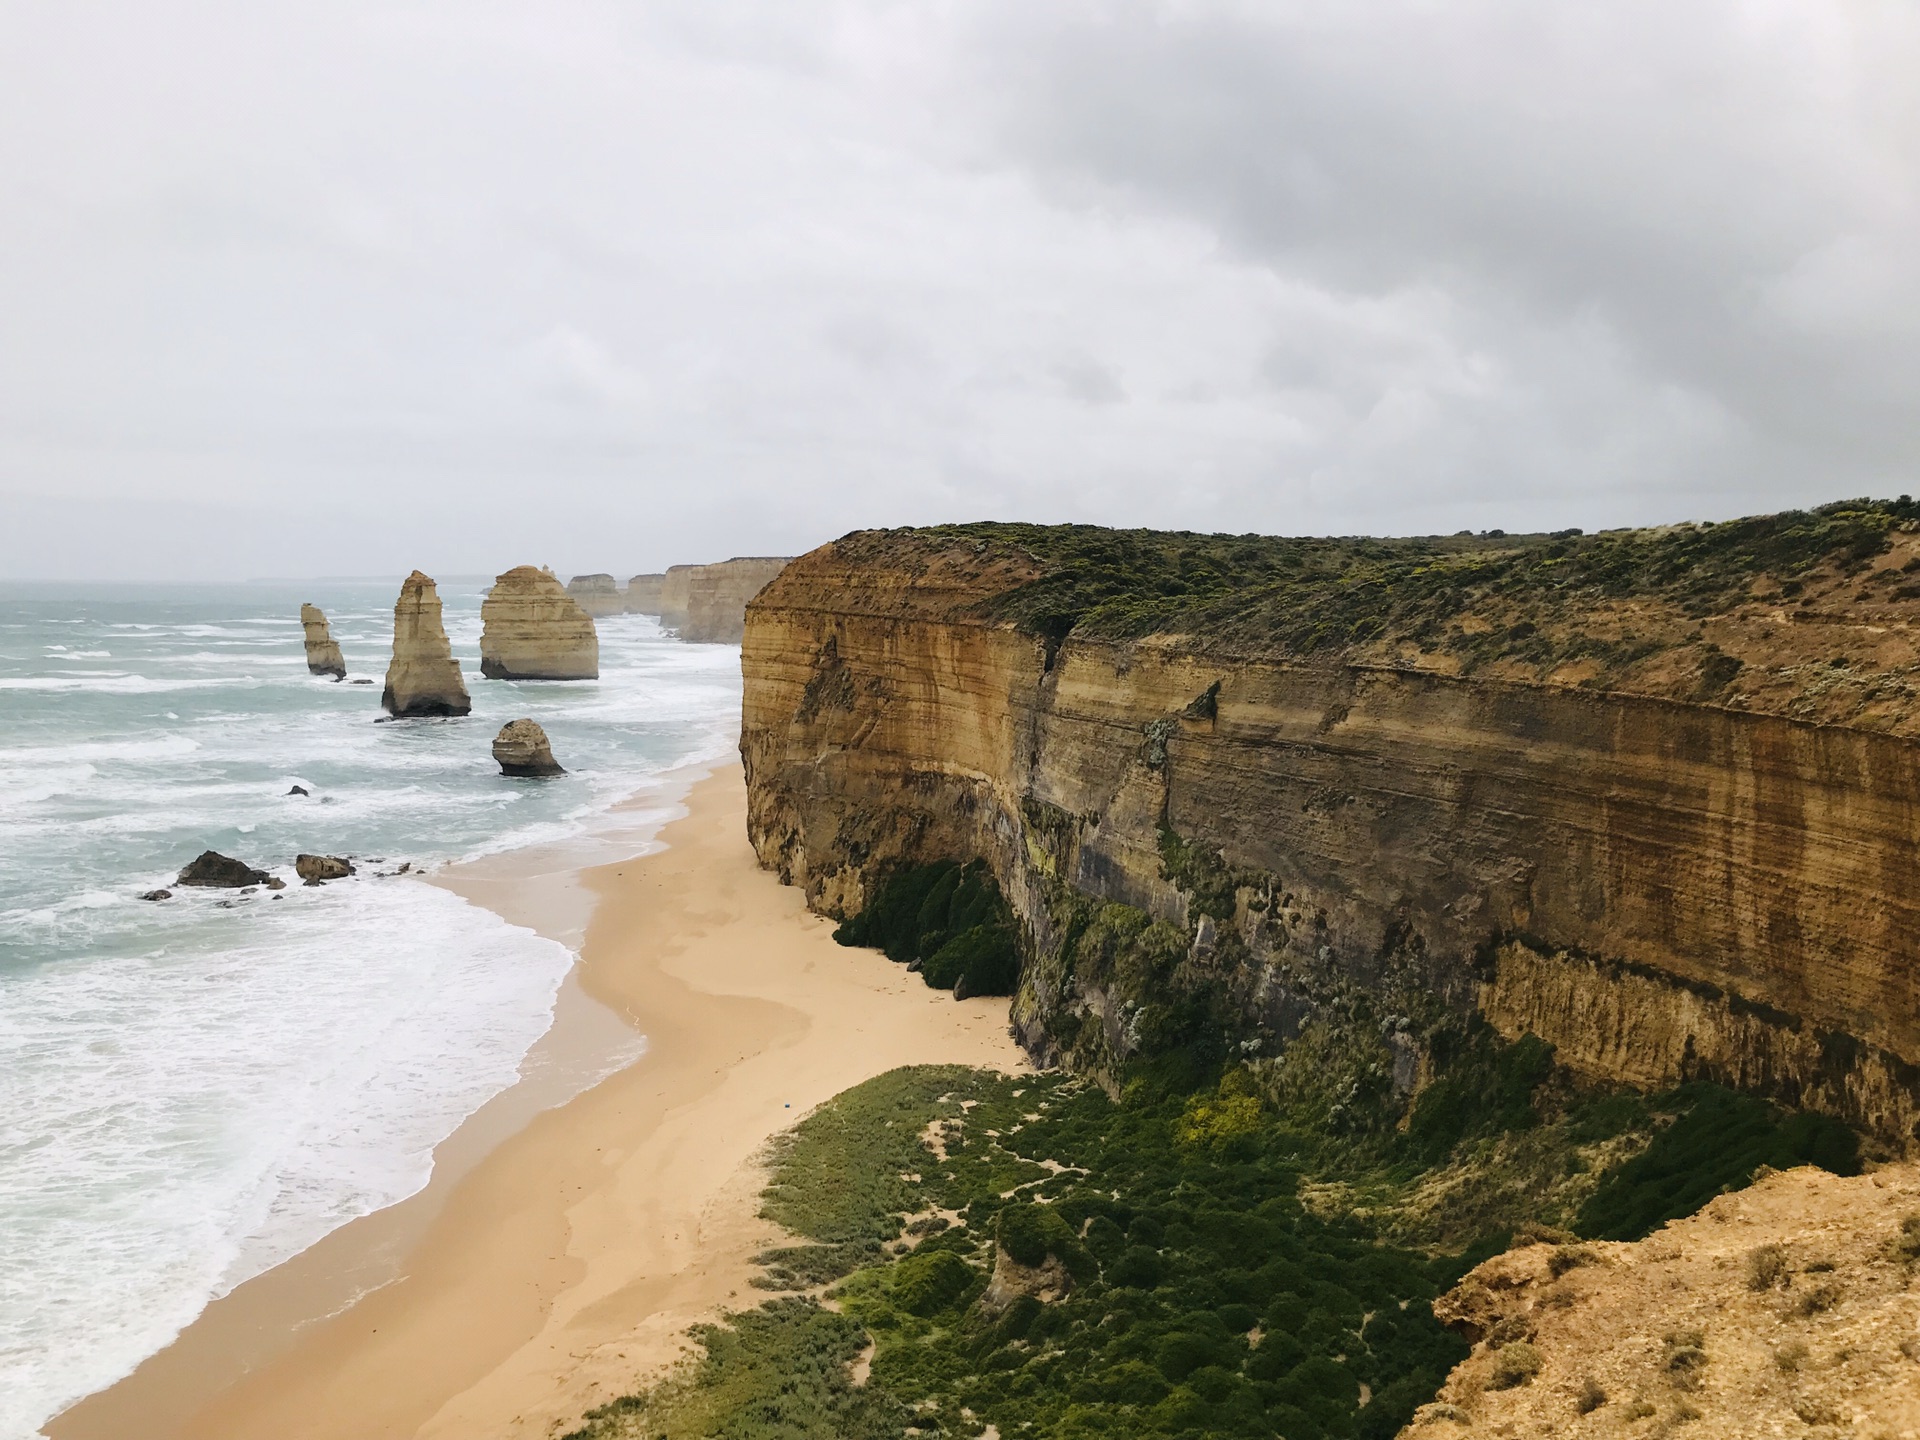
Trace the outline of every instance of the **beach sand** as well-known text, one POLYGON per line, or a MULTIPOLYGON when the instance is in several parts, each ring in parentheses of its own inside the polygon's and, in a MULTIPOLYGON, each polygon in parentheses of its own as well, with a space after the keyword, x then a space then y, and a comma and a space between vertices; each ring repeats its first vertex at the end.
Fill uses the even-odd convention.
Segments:
MULTIPOLYGON (((782 1237, 756 1214, 764 1142, 834 1094, 897 1065, 956 1062, 1018 1070, 1025 1061, 1008 1036, 1005 999, 954 1001, 875 953, 835 946, 830 923, 806 913, 799 893, 758 869, 746 840, 742 776, 731 767, 697 784, 658 853, 581 873, 596 896, 577 972, 580 988, 646 1035, 645 1056, 557 1109, 462 1130, 436 1157, 436 1183, 414 1200, 346 1226, 303 1255, 234 1290, 132 1376, 69 1410, 47 1428, 55 1440, 381 1440, 546 1437, 673 1361, 689 1323, 765 1298, 748 1285, 751 1255, 782 1237)), ((484 871, 452 886, 485 904, 491 879, 484 871)))

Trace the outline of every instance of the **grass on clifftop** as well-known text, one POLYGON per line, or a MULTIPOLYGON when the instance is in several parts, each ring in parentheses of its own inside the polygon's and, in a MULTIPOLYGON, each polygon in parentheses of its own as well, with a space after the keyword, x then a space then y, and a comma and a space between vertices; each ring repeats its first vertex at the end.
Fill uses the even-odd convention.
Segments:
MULTIPOLYGON (((1696 619, 1736 605, 1759 576, 1769 575, 1793 593, 1797 578, 1824 564, 1858 565, 1885 551, 1893 526, 1920 519, 1920 505, 1903 496, 1895 501, 1858 500, 1720 523, 1604 532, 1509 536, 1500 531, 1417 538, 1293 538, 994 523, 945 526, 907 532, 937 544, 956 542, 1022 551, 1046 567, 1043 576, 987 602, 987 610, 1057 644, 1070 633, 1118 640, 1174 632, 1238 648, 1309 655, 1389 637, 1454 650, 1473 662, 1497 655, 1560 661, 1580 656, 1534 654, 1547 644, 1535 619, 1476 634, 1449 628, 1468 613, 1514 609, 1547 612, 1633 598, 1655 598, 1696 619)), ((1589 639, 1581 643, 1600 661, 1630 660, 1634 643, 1589 639)))
MULTIPOLYGON (((1588 1153, 1616 1157, 1584 1190, 1599 1221, 1644 1229, 1750 1177, 1755 1164, 1851 1155, 1843 1127, 1814 1125, 1705 1085, 1649 1102, 1625 1094, 1557 1095, 1539 1052, 1516 1046, 1486 1050, 1401 1138, 1332 1135, 1313 1108, 1277 1104, 1233 1067, 1197 1085, 1174 1064, 1140 1078, 1120 1101, 1059 1073, 1015 1078, 951 1066, 901 1069, 850 1090, 805 1120, 775 1148, 764 1210, 804 1242, 764 1256, 773 1286, 803 1289, 694 1332, 706 1353, 662 1384, 597 1411, 568 1440, 878 1440, 914 1436, 975 1440, 991 1423, 1003 1437, 1186 1437, 1387 1440, 1434 1391, 1467 1347, 1433 1320, 1429 1302, 1471 1264, 1507 1243, 1506 1227, 1463 1247, 1395 1243, 1385 1231, 1434 1184, 1505 1185, 1501 1154, 1549 1155, 1562 1170, 1588 1153), (983 1306, 997 1243, 1029 1265, 1057 1256, 1075 1283, 1065 1299, 983 1306)), ((1537 1196, 1534 1220, 1563 1225, 1570 1216, 1537 1196)))

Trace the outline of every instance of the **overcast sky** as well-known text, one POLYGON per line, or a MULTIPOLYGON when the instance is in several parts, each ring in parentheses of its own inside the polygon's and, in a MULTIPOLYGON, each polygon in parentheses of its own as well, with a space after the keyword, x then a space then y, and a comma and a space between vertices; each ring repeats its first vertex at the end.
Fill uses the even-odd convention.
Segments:
POLYGON ((1920 486, 1920 8, 1898 3, 1426 3, 1014 0, 895 4, 247 0, 7 0, 0 21, 0 576, 195 578, 494 571, 523 562, 622 573, 739 553, 792 553, 856 527, 993 517, 1283 533, 1549 528, 1704 519, 1920 486))

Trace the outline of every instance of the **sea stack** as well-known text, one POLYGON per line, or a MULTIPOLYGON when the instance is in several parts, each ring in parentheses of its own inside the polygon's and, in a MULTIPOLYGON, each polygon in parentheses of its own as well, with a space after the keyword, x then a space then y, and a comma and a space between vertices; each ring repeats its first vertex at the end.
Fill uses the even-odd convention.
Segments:
POLYGON ((335 682, 345 679, 346 673, 342 652, 331 636, 327 618, 319 608, 304 602, 301 607, 301 621, 303 626, 306 657, 310 672, 317 676, 330 676, 335 682))
POLYGON ((743 640, 745 611, 748 603, 786 567, 792 557, 737 557, 726 561, 694 567, 688 576, 684 615, 678 627, 680 638, 688 642, 738 644, 743 640))
POLYGON ((499 733, 493 743, 492 752, 504 775, 518 777, 548 777, 567 773, 554 760, 548 739, 542 727, 533 720, 524 718, 509 722, 499 733))
POLYGON ((577 680, 598 678, 598 638, 593 619, 549 571, 533 566, 518 566, 500 575, 482 605, 481 671, 486 678, 516 680, 577 680))
POLYGON ((612 574, 597 573, 572 577, 565 589, 590 616, 599 617, 624 613, 625 600, 612 574))
POLYGON ((470 712, 471 702, 443 624, 441 603, 434 580, 417 570, 406 579, 396 603, 393 653, 382 697, 382 706, 394 717, 437 716, 464 716, 470 712))

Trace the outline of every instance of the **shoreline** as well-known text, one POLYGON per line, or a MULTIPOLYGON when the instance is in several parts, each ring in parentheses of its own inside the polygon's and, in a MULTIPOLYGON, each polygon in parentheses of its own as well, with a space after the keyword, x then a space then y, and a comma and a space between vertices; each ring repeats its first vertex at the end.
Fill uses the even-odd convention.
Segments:
POLYGON ((562 1104, 488 1116, 530 1081, 497 1095, 436 1151, 434 1181, 410 1200, 342 1226, 306 1252, 234 1289, 129 1377, 70 1408, 45 1427, 52 1440, 100 1440, 130 1434, 203 1440, 403 1440, 407 1437, 544 1436, 678 1358, 683 1329, 730 1304, 757 1304, 749 1257, 780 1237, 757 1213, 760 1147, 830 1096, 899 1064, 954 1061, 1020 1069, 1026 1062, 1006 1032, 1005 999, 955 1002, 875 953, 835 946, 830 923, 805 911, 800 895, 759 869, 744 836, 744 781, 727 766, 693 783, 684 808, 638 858, 582 868, 530 872, 522 851, 473 863, 435 881, 544 934, 567 925, 567 893, 591 907, 577 961, 541 1045, 562 1069, 625 1034, 645 1052, 562 1104), (550 906, 536 925, 523 906, 550 906))

